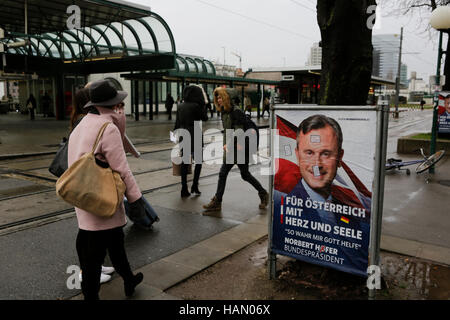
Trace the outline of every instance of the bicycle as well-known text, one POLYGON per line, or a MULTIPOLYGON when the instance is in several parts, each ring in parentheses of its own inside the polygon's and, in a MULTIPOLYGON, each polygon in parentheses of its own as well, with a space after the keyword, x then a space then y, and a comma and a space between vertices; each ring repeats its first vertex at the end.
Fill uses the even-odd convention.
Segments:
POLYGON ((424 153, 423 148, 420 148, 420 152, 424 159, 421 160, 403 161, 400 159, 391 158, 387 160, 385 167, 385 171, 397 169, 400 170, 405 170, 408 176, 411 172, 410 169, 401 169, 404 167, 416 164, 420 164, 415 169, 416 174, 422 173, 427 170, 434 165, 439 161, 440 161, 445 154, 445 150, 440 150, 432 155, 427 157, 424 153))

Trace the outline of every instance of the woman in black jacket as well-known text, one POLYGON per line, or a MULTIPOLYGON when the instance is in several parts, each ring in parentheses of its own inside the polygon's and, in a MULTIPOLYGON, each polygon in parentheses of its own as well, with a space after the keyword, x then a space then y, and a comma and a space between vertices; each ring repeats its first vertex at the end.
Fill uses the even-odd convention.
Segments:
MULTIPOLYGON (((185 88, 183 94, 184 102, 177 107, 177 113, 175 127, 174 129, 184 129, 189 132, 191 139, 191 145, 190 154, 196 161, 194 172, 193 185, 192 183, 191 193, 189 193, 187 183, 187 177, 190 161, 187 163, 183 162, 181 165, 181 180, 182 184, 181 197, 188 197, 192 193, 199 195, 201 194, 198 188, 198 184, 202 166, 203 140, 203 134, 199 137, 194 136, 195 121, 207 121, 208 119, 206 107, 206 95, 201 87, 196 85, 190 85, 185 88), (201 146, 201 151, 195 158, 195 140, 201 139, 201 144, 197 144, 197 146, 201 146)), ((182 142, 182 136, 179 141, 182 142)))

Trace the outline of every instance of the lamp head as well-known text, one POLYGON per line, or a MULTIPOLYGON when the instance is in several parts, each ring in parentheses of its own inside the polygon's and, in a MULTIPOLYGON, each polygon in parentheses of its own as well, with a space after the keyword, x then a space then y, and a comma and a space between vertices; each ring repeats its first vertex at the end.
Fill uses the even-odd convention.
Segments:
POLYGON ((450 29, 450 6, 441 6, 437 8, 432 12, 430 20, 430 24, 434 29, 439 30, 445 30, 450 29))

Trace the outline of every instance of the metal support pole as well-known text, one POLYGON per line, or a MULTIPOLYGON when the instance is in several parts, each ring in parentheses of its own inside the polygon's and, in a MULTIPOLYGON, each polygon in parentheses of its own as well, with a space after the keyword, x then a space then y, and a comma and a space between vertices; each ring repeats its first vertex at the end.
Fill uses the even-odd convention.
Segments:
POLYGON ((159 89, 160 85, 159 87, 159 82, 155 82, 155 114, 158 115, 159 113, 159 89))
POLYGON ((400 46, 399 51, 398 68, 396 82, 396 87, 395 106, 395 110, 394 117, 397 118, 399 117, 399 110, 398 112, 399 99, 400 84, 401 68, 402 49, 403 35, 403 26, 401 29, 400 46))
MULTIPOLYGON (((384 195, 384 179, 386 155, 389 109, 389 105, 384 105, 377 113, 377 122, 375 164, 375 179, 373 185, 374 187, 372 195, 371 222, 369 250, 369 265, 380 266, 379 256, 380 250, 382 218, 384 195)), ((376 289, 369 289, 369 299, 375 299, 376 289)))
POLYGON ((276 278, 276 262, 277 258, 275 253, 273 253, 271 249, 272 245, 273 229, 273 193, 275 164, 274 161, 274 137, 275 117, 275 110, 270 110, 270 126, 269 141, 270 163, 269 193, 269 201, 270 215, 268 215, 268 252, 269 265, 268 274, 268 278, 271 280, 276 278))
POLYGON ((149 84, 149 120, 153 120, 153 81, 150 81, 149 84))
POLYGON ((139 81, 137 80, 135 80, 134 89, 134 97, 135 103, 134 107, 135 113, 135 121, 139 121, 139 81))
POLYGON ((142 94, 143 98, 143 115, 145 118, 147 111, 147 104, 146 89, 147 81, 144 80, 143 83, 143 90, 142 94))
MULTIPOLYGON (((436 85, 434 99, 435 99, 434 103, 432 129, 431 135, 430 150, 430 155, 434 154, 436 151, 437 126, 438 114, 439 98, 439 94, 438 87, 440 84, 440 74, 442 55, 442 48, 443 32, 439 31, 438 57, 436 74, 435 85, 436 85)), ((434 174, 434 165, 430 167, 429 172, 430 174, 434 174)), ((450 42, 450 37, 449 40, 450 42)))
POLYGON ((56 90, 55 77, 52 77, 52 99, 53 111, 56 116, 56 100, 57 102, 56 98, 57 96, 56 94, 56 90))
POLYGON ((258 84, 258 89, 257 93, 258 92, 257 96, 260 98, 257 104, 257 119, 260 119, 260 112, 261 98, 262 94, 261 96, 261 84, 258 84))
POLYGON ((245 113, 246 109, 245 111, 244 97, 245 99, 244 86, 242 86, 241 93, 242 109, 244 112, 245 113))

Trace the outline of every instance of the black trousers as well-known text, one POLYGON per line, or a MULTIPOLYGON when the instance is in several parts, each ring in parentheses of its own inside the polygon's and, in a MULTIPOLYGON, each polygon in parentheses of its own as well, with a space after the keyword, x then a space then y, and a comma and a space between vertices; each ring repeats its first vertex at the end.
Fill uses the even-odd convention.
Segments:
POLYGON ((125 281, 129 281, 133 276, 126 254, 124 244, 124 235, 122 226, 114 229, 98 231, 88 231, 79 229, 76 241, 76 247, 82 272, 82 280, 81 287, 85 300, 99 300, 99 294, 101 269, 107 250, 112 263, 116 271, 125 281))
MULTIPOLYGON (((216 194, 216 199, 221 202, 225 190, 226 184, 226 180, 229 173, 235 164, 228 164, 224 163, 226 164, 222 164, 219 174, 219 179, 216 194)), ((258 192, 260 195, 266 191, 259 182, 249 171, 249 164, 237 164, 241 174, 242 179, 247 182, 251 184, 258 192)))
MULTIPOLYGON (((182 188, 187 190, 187 179, 189 164, 186 164, 182 163, 181 166, 181 176, 182 188)), ((195 164, 194 175, 192 186, 198 186, 198 184, 202 168, 202 164, 195 164)))

